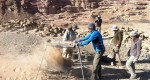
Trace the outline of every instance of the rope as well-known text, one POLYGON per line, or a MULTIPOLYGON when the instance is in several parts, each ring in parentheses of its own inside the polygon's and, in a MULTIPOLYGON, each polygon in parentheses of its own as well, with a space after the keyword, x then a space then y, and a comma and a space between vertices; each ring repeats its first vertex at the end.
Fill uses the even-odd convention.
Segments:
POLYGON ((78 52, 80 60, 81 68, 83 80, 85 80, 84 77, 85 79, 84 75, 83 66, 81 57, 79 45, 78 48, 78 52))
POLYGON ((39 72, 41 68, 42 63, 44 59, 44 57, 46 53, 47 43, 46 44, 45 51, 42 57, 42 59, 40 63, 39 68, 37 74, 35 78, 35 80, 37 80, 37 78, 39 74, 39 72))

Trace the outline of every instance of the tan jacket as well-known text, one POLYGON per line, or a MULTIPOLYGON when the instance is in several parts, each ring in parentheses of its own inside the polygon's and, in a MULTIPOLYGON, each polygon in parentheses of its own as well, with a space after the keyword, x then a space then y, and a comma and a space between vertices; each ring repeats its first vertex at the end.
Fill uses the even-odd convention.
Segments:
POLYGON ((122 36, 123 33, 119 30, 116 32, 115 33, 113 37, 112 42, 113 46, 117 46, 118 44, 120 47, 123 39, 123 34, 122 36))

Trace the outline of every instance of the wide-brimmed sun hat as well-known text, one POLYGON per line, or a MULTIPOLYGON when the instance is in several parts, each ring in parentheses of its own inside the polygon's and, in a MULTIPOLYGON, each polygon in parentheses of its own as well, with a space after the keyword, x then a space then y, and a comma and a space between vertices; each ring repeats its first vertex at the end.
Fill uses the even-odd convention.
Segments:
POLYGON ((113 27, 112 25, 112 30, 115 31, 115 30, 119 30, 118 26, 114 25, 113 27))
POLYGON ((131 37, 136 36, 139 34, 135 31, 131 31, 133 32, 130 32, 130 36, 133 36, 131 37))

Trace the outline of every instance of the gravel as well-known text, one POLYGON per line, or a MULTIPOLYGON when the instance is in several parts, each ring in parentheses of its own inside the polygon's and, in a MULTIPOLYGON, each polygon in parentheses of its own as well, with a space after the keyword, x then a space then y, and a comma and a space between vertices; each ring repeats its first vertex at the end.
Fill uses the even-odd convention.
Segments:
POLYGON ((0 33, 0 54, 11 54, 9 53, 14 54, 32 54, 33 51, 40 46, 44 44, 44 40, 40 37, 35 35, 36 34, 28 34, 20 33, 18 34, 14 32, 2 32, 4 33, 0 33))

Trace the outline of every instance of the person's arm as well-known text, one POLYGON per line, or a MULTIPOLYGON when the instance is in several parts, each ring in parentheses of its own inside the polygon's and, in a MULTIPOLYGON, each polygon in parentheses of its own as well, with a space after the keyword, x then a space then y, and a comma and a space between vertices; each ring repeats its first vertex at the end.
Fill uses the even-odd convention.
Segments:
POLYGON ((136 60, 138 60, 141 53, 141 41, 140 39, 137 43, 137 51, 136 60))
POLYGON ((106 36, 108 37, 103 37, 103 40, 110 40, 115 36, 106 36))
POLYGON ((88 39, 90 37, 91 33, 89 34, 83 38, 79 39, 79 41, 84 41, 88 39))
POLYGON ((83 46, 89 44, 92 40, 96 39, 98 35, 97 33, 92 33, 86 41, 80 42, 80 44, 78 45, 83 46))
POLYGON ((68 36, 67 33, 68 35, 68 30, 66 30, 63 36, 63 41, 66 41, 68 36))

